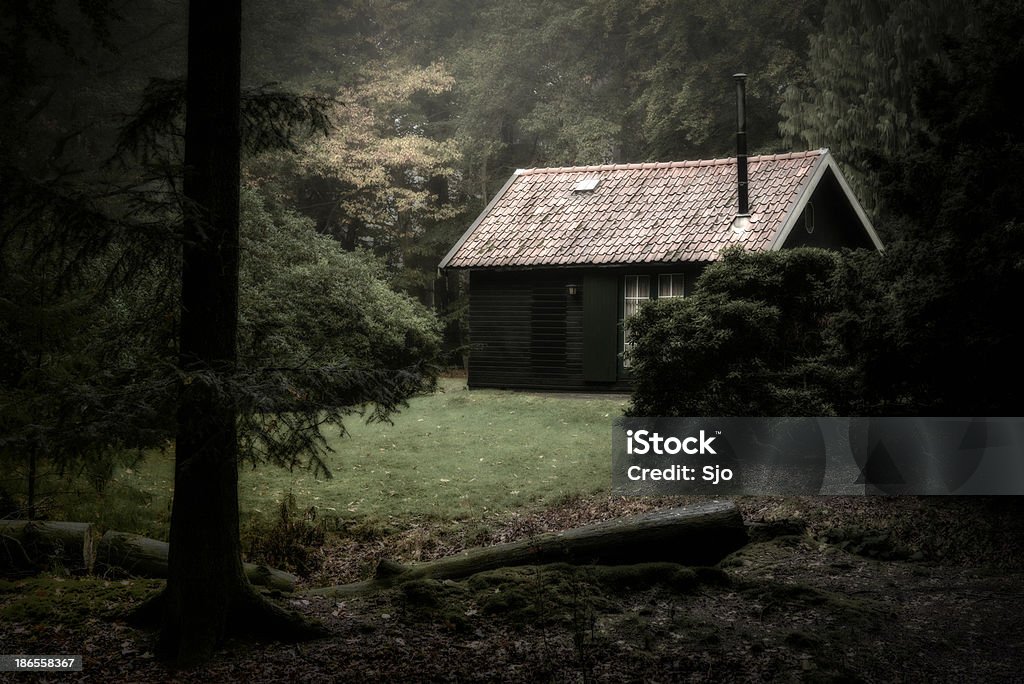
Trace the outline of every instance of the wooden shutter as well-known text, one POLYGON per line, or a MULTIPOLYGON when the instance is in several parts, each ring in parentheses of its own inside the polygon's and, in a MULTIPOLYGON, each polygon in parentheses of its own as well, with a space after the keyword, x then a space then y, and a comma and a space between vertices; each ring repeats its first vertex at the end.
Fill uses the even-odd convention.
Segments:
POLYGON ((583 372, 585 381, 596 382, 613 382, 617 380, 618 327, 618 278, 612 274, 595 273, 585 276, 583 282, 583 372))

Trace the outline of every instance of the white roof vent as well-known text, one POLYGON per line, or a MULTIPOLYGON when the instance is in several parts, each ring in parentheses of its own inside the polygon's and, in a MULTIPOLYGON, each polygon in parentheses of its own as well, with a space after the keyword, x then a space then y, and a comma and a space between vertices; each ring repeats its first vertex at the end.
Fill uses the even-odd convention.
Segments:
POLYGON ((575 183, 573 187, 573 192, 577 193, 590 192, 596 189, 600 181, 600 178, 594 177, 580 180, 575 183))

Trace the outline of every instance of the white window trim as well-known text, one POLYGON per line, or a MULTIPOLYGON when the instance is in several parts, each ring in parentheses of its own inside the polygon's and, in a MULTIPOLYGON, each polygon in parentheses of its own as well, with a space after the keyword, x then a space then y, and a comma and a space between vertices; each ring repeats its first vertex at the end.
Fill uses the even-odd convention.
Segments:
POLYGON ((661 274, 626 274, 623 279, 623 337, 621 350, 623 367, 627 369, 631 366, 625 353, 633 346, 627 341, 626 326, 631 315, 627 313, 629 302, 637 302, 637 309, 646 301, 661 299, 680 298, 685 297, 685 273, 665 273, 661 274), (636 292, 640 291, 641 278, 647 280, 647 297, 629 296, 629 279, 636 279, 636 292), (668 289, 670 293, 674 290, 677 280, 679 294, 661 294, 662 281, 665 277, 670 279, 668 289))
POLYGON ((624 369, 631 366, 625 353, 633 346, 627 341, 627 333, 626 328, 629 318, 633 315, 627 313, 629 303, 635 302, 637 310, 645 302, 651 299, 651 275, 635 274, 637 275, 625 275, 623 281, 623 325, 622 360, 624 369), (629 288, 628 284, 631 278, 636 281, 636 292, 640 293, 640 285, 641 279, 645 280, 647 285, 647 293, 645 297, 635 296, 628 296, 629 288))

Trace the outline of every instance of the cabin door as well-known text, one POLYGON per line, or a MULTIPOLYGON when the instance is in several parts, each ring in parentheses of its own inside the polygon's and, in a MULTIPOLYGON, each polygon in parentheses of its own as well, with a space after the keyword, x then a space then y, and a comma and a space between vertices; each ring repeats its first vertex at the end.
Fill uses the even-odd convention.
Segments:
POLYGON ((618 354, 618 278, 612 274, 596 273, 584 276, 583 289, 583 329, 584 333, 583 354, 583 368, 584 380, 588 382, 615 382, 617 378, 618 354))

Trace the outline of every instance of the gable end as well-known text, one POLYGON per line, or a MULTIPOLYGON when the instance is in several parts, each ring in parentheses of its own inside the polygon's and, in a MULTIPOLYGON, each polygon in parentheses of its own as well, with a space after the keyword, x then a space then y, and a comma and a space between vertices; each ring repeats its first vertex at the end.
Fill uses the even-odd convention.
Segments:
POLYGON ((829 172, 837 182, 842 194, 874 248, 881 252, 884 248, 873 226, 832 156, 827 150, 823 150, 822 156, 815 168, 808 182, 802 189, 797 201, 784 221, 782 226, 770 248, 773 251, 781 249, 789 238, 795 227, 801 225, 808 204, 829 172))

